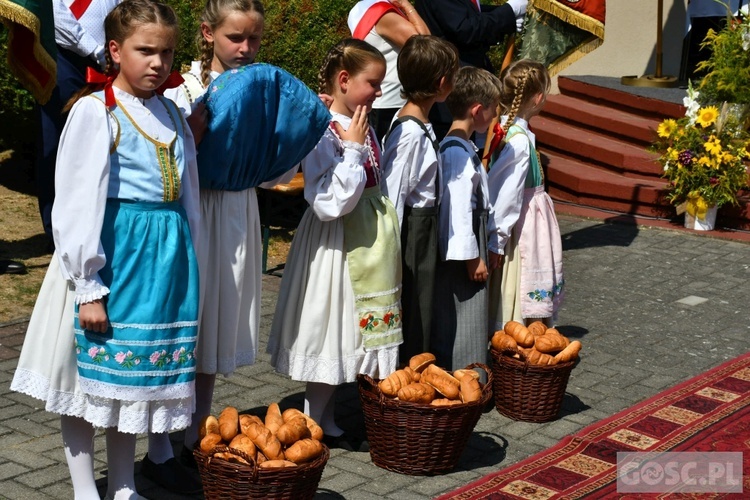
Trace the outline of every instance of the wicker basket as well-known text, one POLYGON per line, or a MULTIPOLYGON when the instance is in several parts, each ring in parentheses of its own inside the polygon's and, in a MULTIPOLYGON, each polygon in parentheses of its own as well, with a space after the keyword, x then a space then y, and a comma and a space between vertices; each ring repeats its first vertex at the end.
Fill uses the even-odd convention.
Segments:
POLYGON ((384 396, 380 391, 376 381, 366 375, 358 375, 359 394, 363 411, 371 458, 374 464, 387 470, 410 475, 433 475, 447 473, 455 467, 475 426, 492 394, 492 374, 486 365, 475 363, 466 368, 480 367, 488 373, 488 381, 482 389, 482 395, 479 401, 449 406, 432 406, 398 400, 384 396))
POLYGON ((207 500, 281 499, 292 500, 313 499, 326 463, 329 457, 329 449, 323 444, 323 453, 313 461, 288 468, 262 468, 257 466, 253 460, 239 450, 230 450, 245 459, 250 465, 234 463, 213 456, 217 453, 229 451, 229 447, 219 446, 205 455, 197 444, 193 451, 203 485, 204 495, 207 500))
POLYGON ((501 414, 515 420, 529 422, 548 422, 556 419, 561 408, 570 374, 577 361, 570 361, 548 366, 541 366, 529 364, 526 360, 521 360, 506 356, 492 347, 491 352, 493 363, 493 389, 496 409, 501 414))

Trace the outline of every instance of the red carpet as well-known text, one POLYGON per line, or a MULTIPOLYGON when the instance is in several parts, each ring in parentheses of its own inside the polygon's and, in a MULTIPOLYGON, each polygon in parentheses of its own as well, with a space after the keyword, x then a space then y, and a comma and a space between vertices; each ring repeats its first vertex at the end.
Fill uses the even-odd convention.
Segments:
POLYGON ((487 476, 438 498, 468 500, 528 499, 532 500, 597 498, 750 498, 750 352, 617 414, 587 427, 575 434, 562 439, 558 444, 519 463, 487 476), (661 494, 620 495, 616 489, 616 470, 617 452, 638 452, 689 451, 743 452, 743 494, 661 494))

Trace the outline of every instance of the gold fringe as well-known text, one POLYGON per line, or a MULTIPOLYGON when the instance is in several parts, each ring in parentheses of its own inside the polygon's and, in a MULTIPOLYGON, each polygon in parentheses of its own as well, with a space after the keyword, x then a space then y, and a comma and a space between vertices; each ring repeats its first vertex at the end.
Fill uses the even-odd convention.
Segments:
POLYGON ((0 17, 9 29, 8 47, 12 45, 15 30, 13 24, 23 26, 34 34, 33 56, 50 75, 50 80, 45 87, 30 75, 17 61, 8 54, 8 63, 11 70, 18 79, 32 94, 40 104, 44 104, 49 100, 56 85, 56 62, 42 46, 40 42, 40 19, 21 6, 7 0, 0 0, 0 17))
POLYGON ((580 59, 597 48, 602 44, 603 40, 599 38, 593 37, 590 40, 572 49, 557 59, 549 65, 548 70, 551 77, 556 75, 567 67, 580 59))
POLYGON ((542 11, 546 12, 560 19, 564 22, 572 25, 589 32, 600 39, 604 39, 604 24, 594 18, 585 15, 555 0, 530 0, 530 6, 542 11))

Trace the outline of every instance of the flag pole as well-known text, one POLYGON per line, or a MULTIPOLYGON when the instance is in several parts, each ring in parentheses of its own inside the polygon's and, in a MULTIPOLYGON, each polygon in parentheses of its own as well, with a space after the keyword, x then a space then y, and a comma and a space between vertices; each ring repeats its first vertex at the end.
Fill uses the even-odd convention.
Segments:
MULTIPOLYGON (((489 160, 485 159, 485 158, 489 152, 490 146, 494 135, 493 130, 499 119, 499 109, 498 111, 498 116, 494 118, 488 128, 481 161, 486 170, 488 167, 489 160)), ((500 73, 512 62, 514 50, 515 50, 515 34, 512 34, 507 37, 506 50, 502 63, 500 73)))
POLYGON ((632 86, 647 87, 669 88, 678 86, 678 78, 674 76, 662 75, 662 67, 663 51, 662 47, 663 15, 663 0, 658 0, 657 9, 657 21, 656 56, 656 66, 655 73, 646 75, 640 77, 634 76, 623 76, 620 84, 632 86))

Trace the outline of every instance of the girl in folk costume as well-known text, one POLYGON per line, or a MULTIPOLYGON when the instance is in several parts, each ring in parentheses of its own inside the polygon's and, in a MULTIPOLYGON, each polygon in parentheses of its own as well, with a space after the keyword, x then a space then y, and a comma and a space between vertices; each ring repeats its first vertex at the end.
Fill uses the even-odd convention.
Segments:
POLYGON ((489 252, 490 270, 502 267, 502 272, 493 272, 490 279, 490 327, 492 331, 502 329, 506 322, 512 320, 529 323, 540 318, 550 327, 555 320, 564 294, 561 238, 552 200, 544 189, 544 175, 540 159, 535 147, 535 137, 529 128, 528 121, 542 110, 550 87, 550 78, 545 66, 530 60, 521 60, 513 63, 501 73, 501 106, 508 113, 503 118, 503 129, 506 135, 504 147, 492 164, 489 174, 489 187, 492 207, 489 225, 489 252))
POLYGON ((61 429, 76 499, 99 499, 93 471, 94 427, 106 428, 108 475, 107 498, 126 499, 140 498, 135 489, 133 468, 136 433, 159 433, 169 443, 167 433, 188 427, 194 405, 195 350, 198 316, 198 268, 191 240, 198 238, 198 182, 193 138, 175 104, 155 92, 168 77, 178 36, 177 18, 171 7, 148 0, 125 0, 105 18, 108 79, 103 91, 83 90, 72 108, 60 141, 57 162, 57 195, 52 213, 56 250, 34 310, 11 388, 46 401, 47 410, 61 414, 61 429), (59 283, 63 276, 70 288, 59 283))
POLYGON ((385 59, 374 47, 360 40, 348 39, 331 48, 320 71, 320 91, 333 97, 330 126, 314 150, 301 162, 305 183, 304 195, 310 206, 304 215, 293 240, 280 291, 268 347, 276 371, 307 382, 304 411, 321 424, 328 446, 362 450, 365 445, 338 427, 334 420, 334 394, 337 385, 354 381, 360 372, 380 379, 395 370, 398 362, 398 346, 401 342, 400 305, 401 266, 398 221, 392 204, 380 191, 380 153, 375 136, 367 121, 367 113, 378 95, 385 72, 385 59))
POLYGON ((374 128, 378 139, 382 140, 389 128, 394 115, 407 101, 401 94, 402 87, 399 81, 397 66, 398 54, 408 39, 414 35, 429 35, 430 31, 413 6, 406 0, 360 0, 349 12, 348 25, 353 37, 368 42, 382 53, 386 61, 386 74, 381 86, 382 94, 373 104, 373 108, 369 115, 370 122, 374 128))

